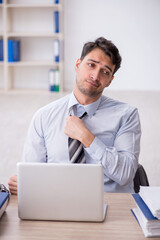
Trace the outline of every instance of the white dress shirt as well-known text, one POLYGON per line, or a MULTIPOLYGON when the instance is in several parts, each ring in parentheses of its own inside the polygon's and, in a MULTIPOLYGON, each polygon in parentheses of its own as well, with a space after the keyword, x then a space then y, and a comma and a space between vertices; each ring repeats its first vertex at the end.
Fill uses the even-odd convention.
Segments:
POLYGON ((87 164, 94 163, 101 163, 104 168, 104 192, 134 192, 133 187, 133 180, 137 167, 140 148, 140 142, 141 130, 138 112, 136 108, 124 103, 114 100, 102 95, 97 101, 88 105, 80 105, 77 101, 73 93, 72 93, 47 105, 36 112, 31 122, 24 148, 22 161, 31 162, 52 162, 59 163, 64 162, 69 163, 68 138, 64 133, 64 128, 67 115, 74 114, 79 117, 86 111, 87 115, 82 119, 85 125, 95 136, 95 138, 89 147, 84 149, 86 161, 87 164))

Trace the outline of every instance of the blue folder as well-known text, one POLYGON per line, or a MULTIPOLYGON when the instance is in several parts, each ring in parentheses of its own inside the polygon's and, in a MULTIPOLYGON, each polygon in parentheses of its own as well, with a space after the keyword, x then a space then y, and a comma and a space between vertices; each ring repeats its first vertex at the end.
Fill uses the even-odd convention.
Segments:
POLYGON ((0 43, 0 61, 3 61, 3 40, 1 38, 0 43))
POLYGON ((6 208, 8 204, 10 195, 9 192, 0 192, 0 218, 1 218, 6 209, 6 208))
POLYGON ((8 40, 8 62, 16 62, 20 60, 20 41, 14 40, 8 40))
POLYGON ((54 13, 54 21, 55 29, 55 33, 59 33, 59 13, 60 12, 56 11, 54 13))
POLYGON ((157 218, 153 216, 152 212, 150 210, 146 204, 140 196, 139 194, 132 194, 133 197, 139 207, 144 215, 148 220, 157 220, 157 218))
POLYGON ((4 204, 9 197, 9 192, 0 192, 0 210, 4 204))

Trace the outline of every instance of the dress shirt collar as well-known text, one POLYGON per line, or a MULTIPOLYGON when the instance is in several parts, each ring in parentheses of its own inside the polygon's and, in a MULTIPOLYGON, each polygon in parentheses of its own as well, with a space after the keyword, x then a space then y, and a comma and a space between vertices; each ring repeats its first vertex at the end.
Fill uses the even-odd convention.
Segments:
POLYGON ((83 107, 85 112, 87 112, 88 116, 91 118, 95 113, 98 108, 101 101, 101 97, 96 101, 90 104, 86 105, 81 105, 77 100, 73 92, 72 91, 68 106, 68 111, 70 116, 71 115, 74 113, 74 106, 78 105, 77 106, 77 107, 81 106, 83 107))

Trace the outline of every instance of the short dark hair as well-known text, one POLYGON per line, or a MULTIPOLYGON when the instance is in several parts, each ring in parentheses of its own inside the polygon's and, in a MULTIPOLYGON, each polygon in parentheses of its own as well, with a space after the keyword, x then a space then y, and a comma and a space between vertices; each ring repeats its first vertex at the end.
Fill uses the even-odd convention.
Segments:
POLYGON ((115 66, 114 72, 113 75, 120 67, 122 59, 119 53, 119 51, 117 47, 109 40, 108 40, 103 37, 99 37, 101 38, 97 38, 94 42, 88 42, 84 44, 80 59, 83 60, 85 56, 93 50, 93 49, 98 48, 102 50, 105 54, 111 58, 112 62, 115 66))

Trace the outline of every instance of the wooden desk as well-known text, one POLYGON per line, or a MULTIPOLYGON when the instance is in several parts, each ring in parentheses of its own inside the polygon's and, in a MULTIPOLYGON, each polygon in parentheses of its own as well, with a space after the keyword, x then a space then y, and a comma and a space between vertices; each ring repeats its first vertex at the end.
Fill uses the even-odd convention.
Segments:
MULTIPOLYGON (((88 239, 95 240, 114 240, 112 239, 121 240, 133 240, 131 239, 137 240, 146 239, 144 236, 142 231, 137 222, 133 216, 130 210, 132 208, 135 206, 135 202, 130 194, 105 193, 105 203, 107 203, 108 207, 105 221, 102 223, 95 223, 73 222, 67 222, 45 221, 23 221, 18 218, 17 211, 17 200, 16 196, 12 196, 11 200, 6 212, 0 221, 0 240, 46 240, 50 239, 63 240, 90 240, 88 239)), ((160 239, 160 238, 156 238, 156 240, 160 239)))

